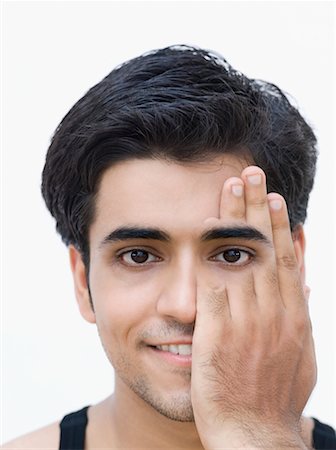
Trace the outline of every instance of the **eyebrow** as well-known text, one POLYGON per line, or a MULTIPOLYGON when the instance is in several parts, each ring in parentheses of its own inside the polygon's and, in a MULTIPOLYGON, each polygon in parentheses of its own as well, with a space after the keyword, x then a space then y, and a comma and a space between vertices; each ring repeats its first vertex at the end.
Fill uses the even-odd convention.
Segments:
POLYGON ((169 242, 171 240, 168 234, 161 230, 157 228, 143 227, 120 227, 114 230, 105 237, 99 246, 101 247, 108 243, 115 242, 125 241, 135 239, 151 239, 157 241, 169 242))
POLYGON ((246 226, 239 226, 235 227, 224 227, 214 228, 204 233, 201 237, 201 241, 209 241, 219 239, 227 239, 232 238, 257 241, 261 242, 270 246, 272 245, 270 240, 262 233, 254 227, 246 226))
MULTIPOLYGON (((163 242, 170 242, 171 240, 170 236, 164 231, 157 228, 129 226, 123 226, 114 230, 104 238, 100 245, 102 247, 110 243, 130 240, 139 239, 157 240, 163 242)), ((238 226, 234 227, 218 227, 210 229, 201 235, 201 241, 206 242, 214 240, 236 238, 240 239, 258 241, 270 246, 271 246, 270 240, 262 233, 254 227, 246 226, 238 226)))

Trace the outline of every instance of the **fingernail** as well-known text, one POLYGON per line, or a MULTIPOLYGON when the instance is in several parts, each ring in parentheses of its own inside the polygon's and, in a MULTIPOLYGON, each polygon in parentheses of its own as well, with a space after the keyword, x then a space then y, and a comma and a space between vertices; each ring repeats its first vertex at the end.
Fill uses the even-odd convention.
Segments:
POLYGON ((239 184, 237 185, 232 185, 231 188, 233 195, 237 197, 242 197, 243 193, 243 186, 239 184))
POLYGON ((282 207, 282 201, 280 200, 271 200, 270 203, 270 207, 274 210, 280 210, 282 207))
POLYGON ((255 185, 260 185, 262 180, 262 179, 260 174, 254 174, 256 175, 251 175, 247 177, 250 184, 255 185))

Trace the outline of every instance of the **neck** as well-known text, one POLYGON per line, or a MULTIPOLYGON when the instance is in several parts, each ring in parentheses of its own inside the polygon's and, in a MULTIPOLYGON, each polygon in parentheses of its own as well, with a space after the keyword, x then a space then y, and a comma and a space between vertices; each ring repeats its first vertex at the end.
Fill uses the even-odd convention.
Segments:
POLYGON ((169 419, 161 414, 139 397, 127 386, 122 381, 116 377, 115 390, 114 394, 99 404, 89 409, 89 424, 91 431, 91 437, 90 441, 96 445, 88 445, 88 448, 100 447, 117 448, 158 448, 162 449, 169 448, 191 448, 195 450, 204 450, 199 438, 196 427, 194 422, 180 422, 169 419))

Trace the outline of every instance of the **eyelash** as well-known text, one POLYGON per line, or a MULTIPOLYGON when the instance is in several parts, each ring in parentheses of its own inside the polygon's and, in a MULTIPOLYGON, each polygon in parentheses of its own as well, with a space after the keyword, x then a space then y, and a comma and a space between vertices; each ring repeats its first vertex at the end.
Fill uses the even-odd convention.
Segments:
MULTIPOLYGON (((124 262, 122 258, 126 255, 139 251, 145 253, 146 255, 150 255, 155 259, 162 259, 152 254, 150 251, 143 248, 133 248, 123 252, 116 255, 116 259, 123 264, 135 268, 140 268, 150 264, 157 261, 147 261, 148 257, 143 263, 137 263, 133 261, 131 262, 124 262)), ((239 267, 247 265, 251 259, 255 257, 255 253, 249 250, 243 249, 239 247, 229 247, 217 253, 210 259, 216 261, 214 258, 223 254, 230 251, 235 251, 240 253, 244 253, 248 259, 249 260, 238 264, 232 263, 225 261, 221 261, 224 265, 232 267, 239 267)))

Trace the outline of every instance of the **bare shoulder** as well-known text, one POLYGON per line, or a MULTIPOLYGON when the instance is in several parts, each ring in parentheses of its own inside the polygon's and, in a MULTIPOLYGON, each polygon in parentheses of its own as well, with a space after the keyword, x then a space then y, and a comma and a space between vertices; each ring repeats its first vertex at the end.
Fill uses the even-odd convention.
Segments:
POLYGON ((24 449, 29 450, 27 449, 36 450, 40 449, 47 450, 57 450, 59 446, 60 435, 59 422, 55 422, 42 428, 19 437, 7 443, 3 444, 0 448, 4 450, 24 449))

